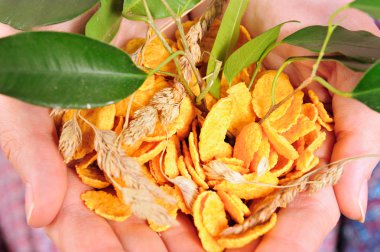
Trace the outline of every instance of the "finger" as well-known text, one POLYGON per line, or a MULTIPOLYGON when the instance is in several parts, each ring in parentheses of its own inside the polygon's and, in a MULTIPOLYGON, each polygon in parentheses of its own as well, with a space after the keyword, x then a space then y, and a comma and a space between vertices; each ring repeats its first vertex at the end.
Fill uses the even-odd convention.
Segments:
POLYGON ((26 212, 29 224, 34 227, 44 226, 50 223, 54 218, 60 209, 66 190, 66 169, 61 156, 57 149, 57 139, 54 125, 50 117, 47 109, 31 105, 0 95, 0 145, 5 154, 21 177, 26 186, 26 212))
POLYGON ((333 189, 329 187, 311 195, 305 194, 298 195, 297 198, 284 209, 280 210, 276 226, 268 233, 264 236, 256 251, 260 252, 265 251, 317 251, 324 239, 337 223, 340 215, 339 209, 335 198, 333 189))
POLYGON ((166 231, 161 233, 162 239, 169 251, 181 251, 185 252, 188 251, 190 252, 203 251, 203 249, 197 234, 197 232, 193 224, 187 216, 183 214, 177 216, 178 225, 172 227, 166 231))
POLYGON ((159 252, 163 252, 168 251, 160 237, 157 233, 150 229, 145 220, 140 219, 136 217, 129 217, 126 221, 122 222, 118 222, 110 221, 109 223, 119 239, 125 251, 140 251, 144 252, 153 250, 159 252))
POLYGON ((61 210, 53 222, 46 227, 46 232, 60 250, 61 251, 111 251, 120 252, 124 251, 119 240, 106 220, 87 209, 80 198, 80 194, 89 188, 87 187, 79 180, 74 172, 70 170, 68 176, 69 187, 61 210))
MULTIPOLYGON (((379 144, 380 138, 380 129, 378 126, 380 123, 380 114, 370 109, 363 104, 355 100, 346 98, 334 94, 333 101, 333 107, 335 123, 336 144, 333 150, 332 161, 336 161, 345 158, 365 154, 373 154, 380 153, 380 148, 379 144)), ((371 158, 365 158, 349 163, 345 166, 345 170, 339 182, 334 188, 339 206, 343 214, 352 219, 363 221, 367 204, 367 182, 379 159, 371 158)), ((337 69, 328 81, 342 91, 351 91, 355 86, 361 75, 344 68, 337 64, 337 69)))

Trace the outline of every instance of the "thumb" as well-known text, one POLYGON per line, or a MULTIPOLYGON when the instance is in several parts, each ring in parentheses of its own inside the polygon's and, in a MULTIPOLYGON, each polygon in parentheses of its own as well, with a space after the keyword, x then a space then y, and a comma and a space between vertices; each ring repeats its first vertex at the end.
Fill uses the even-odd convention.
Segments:
POLYGON ((39 227, 47 225, 54 219, 60 208, 66 191, 66 169, 61 156, 57 149, 55 129, 47 109, 34 106, 0 95, 0 145, 5 154, 21 177, 26 186, 25 200, 26 208, 26 214, 29 224, 34 227, 39 227))
MULTIPOLYGON (((334 95, 333 100, 333 105, 335 124, 336 143, 333 150, 332 161, 336 161, 341 159, 364 154, 380 154, 380 127, 380 114, 368 108, 367 106, 356 100, 334 95)), ((341 212, 349 218, 364 222, 367 205, 368 187, 367 183, 375 166, 379 160, 378 158, 363 158, 347 164, 341 179, 334 188, 337 199, 341 212)), ((329 82, 336 83, 338 88, 345 91, 351 91, 361 76, 344 70, 339 65, 336 74, 329 82)))

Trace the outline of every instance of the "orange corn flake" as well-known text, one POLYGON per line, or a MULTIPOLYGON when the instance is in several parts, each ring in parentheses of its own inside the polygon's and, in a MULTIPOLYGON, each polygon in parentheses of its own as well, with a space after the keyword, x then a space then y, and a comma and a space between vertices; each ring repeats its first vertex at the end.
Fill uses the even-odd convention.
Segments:
POLYGON ((160 164, 162 153, 159 153, 158 155, 151 160, 149 162, 149 166, 150 172, 154 179, 155 179, 156 183, 161 185, 166 183, 168 182, 164 175, 163 175, 161 170, 164 170, 163 166, 163 164, 160 164))
POLYGON ((253 172, 257 172, 257 169, 259 164, 262 159, 262 158, 266 158, 269 162, 270 149, 270 145, 267 137, 264 135, 261 142, 258 150, 254 155, 254 157, 250 164, 250 170, 253 172))
POLYGON ((232 195, 232 196, 222 191, 217 192, 222 201, 223 201, 225 210, 226 210, 234 221, 240 224, 243 223, 245 214, 247 213, 249 214, 250 213, 249 208, 241 201, 242 200, 234 195, 232 195))
POLYGON ((309 120, 315 123, 317 121, 318 115, 318 111, 315 105, 311 103, 306 103, 302 105, 302 114, 307 117, 309 118, 309 120))
POLYGON ((203 170, 200 165, 199 150, 198 152, 197 146, 197 142, 195 139, 198 137, 194 136, 193 132, 190 132, 189 137, 189 147, 190 155, 192 159, 194 166, 195 169, 201 179, 204 180, 205 178, 205 174, 203 170))
POLYGON ((85 156, 80 163, 76 165, 76 171, 79 177, 84 184, 94 188, 97 189, 102 189, 108 187, 110 184, 105 177, 103 171, 101 171, 97 165, 93 165, 97 158, 97 154, 96 153, 92 153, 85 156))
POLYGON ((120 222, 124 221, 131 215, 131 211, 129 207, 125 205, 115 196, 111 194, 107 193, 103 191, 87 191, 81 194, 81 198, 89 209, 93 211, 97 214, 107 219, 116 221, 120 222))
POLYGON ((216 103, 206 117, 202 128, 200 132, 199 151, 201 160, 205 162, 209 161, 219 153, 219 145, 224 142, 225 137, 232 118, 232 100, 229 98, 222 98, 216 103))
POLYGON ((321 103, 318 97, 315 93, 314 91, 310 90, 309 89, 308 94, 309 96, 314 105, 317 107, 319 117, 326 123, 330 123, 334 121, 333 120, 328 113, 324 107, 323 103, 321 103))
MULTIPOLYGON (((203 248, 207 251, 213 251, 217 252, 219 251, 223 251, 224 247, 220 246, 217 242, 215 238, 210 234, 206 228, 205 223, 205 222, 209 221, 208 219, 204 219, 204 216, 203 211, 205 207, 205 204, 209 196, 213 194, 215 192, 209 191, 205 191, 201 193, 200 193, 194 202, 193 207, 193 216, 194 224, 198 231, 198 235, 201 241, 203 248)), ((211 219, 215 218, 211 215, 211 219)))
POLYGON ((300 91, 301 92, 298 92, 294 95, 293 100, 290 106, 284 115, 280 118, 272 122, 271 121, 271 125, 277 132, 281 133, 284 132, 288 130, 294 125, 297 123, 297 119, 298 119, 301 113, 303 100, 304 93, 300 91))
POLYGON ((182 156, 183 155, 179 156, 177 163, 178 168, 181 175, 182 176, 184 176, 186 178, 191 179, 191 176, 188 171, 186 165, 184 161, 184 157, 182 156))
POLYGON ((263 124, 264 131, 266 134, 270 142, 276 151, 280 154, 289 159, 294 160, 298 158, 299 157, 298 153, 285 137, 284 137, 279 134, 269 125, 267 121, 263 124))
POLYGON ((177 132, 177 134, 178 138, 182 140, 188 136, 190 130, 191 124, 196 115, 196 110, 192 103, 190 98, 189 97, 185 97, 182 102, 180 108, 180 113, 176 120, 175 121, 177 132))
POLYGON ((138 162, 141 164, 147 163, 147 162, 151 160, 161 152, 163 151, 166 145, 166 141, 161 141, 163 142, 155 143, 154 144, 152 149, 151 149, 147 152, 140 155, 136 157, 138 162))
POLYGON ((315 129, 315 123, 309 120, 309 118, 305 116, 301 115, 298 119, 296 124, 287 131, 282 134, 288 141, 288 142, 292 144, 300 138, 306 135, 315 129))
MULTIPOLYGON (((252 93, 252 102, 254 111, 259 118, 263 118, 269 110, 271 106, 271 99, 272 83, 276 74, 276 71, 265 71, 257 81, 254 89, 252 93)), ((281 74, 278 79, 276 88, 275 93, 275 98, 276 104, 289 95, 293 92, 293 88, 288 78, 285 74, 281 74)), ((289 99, 282 105, 272 113, 269 119, 273 121, 283 116, 290 106, 292 102, 293 98, 289 99)))
POLYGON ((166 150, 166 154, 164 160, 164 171, 166 175, 170 178, 174 178, 178 176, 179 174, 179 170, 177 165, 177 161, 179 153, 179 142, 178 137, 174 135, 174 136, 170 138, 167 144, 166 150))
POLYGON ((274 168, 269 171, 274 175, 274 176, 279 177, 287 173, 293 168, 294 160, 290 160, 283 157, 284 156, 279 156, 278 159, 278 161, 274 168))
POLYGON ((248 168, 250 164, 254 157, 254 155, 258 150, 260 146, 262 139, 262 128, 258 123, 252 122, 244 127, 236 139, 234 150, 234 157, 244 161, 244 165, 248 168))
MULTIPOLYGON (((169 52, 166 49, 158 37, 157 37, 152 40, 146 43, 144 50, 143 60, 142 65, 148 68, 154 69, 160 65, 164 60, 170 56, 169 52)), ((171 61, 160 69, 162 71, 174 73, 176 72, 176 69, 173 61, 171 61)), ((174 42, 168 39, 165 39, 172 48, 174 44, 174 42)))
POLYGON ((271 230, 275 225, 277 221, 277 215, 274 213, 268 222, 256 226, 252 228, 241 234, 235 235, 231 235, 218 239, 218 244, 226 248, 240 248, 248 244, 254 240, 265 234, 271 230))
POLYGON ((124 121, 124 117, 122 116, 117 116, 116 118, 115 116, 114 128, 112 129, 115 133, 119 135, 121 132, 123 128, 124 121))
POLYGON ((129 54, 133 54, 134 53, 140 48, 144 45, 145 41, 145 39, 143 38, 135 38, 130 40, 129 40, 123 50, 129 54))
POLYGON ((205 181, 196 171, 193 164, 190 153, 186 144, 187 143, 183 141, 182 144, 182 148, 184 157, 184 161, 186 165, 188 172, 191 176, 192 177, 194 182, 202 188, 207 190, 209 187, 205 181))

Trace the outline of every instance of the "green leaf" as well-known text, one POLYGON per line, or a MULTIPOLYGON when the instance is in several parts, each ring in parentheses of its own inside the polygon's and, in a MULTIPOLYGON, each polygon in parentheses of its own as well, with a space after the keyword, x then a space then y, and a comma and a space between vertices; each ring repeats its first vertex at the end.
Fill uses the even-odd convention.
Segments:
POLYGON ((146 78, 146 74, 140 70, 134 65, 129 56, 122 51, 114 47, 81 35, 53 32, 27 32, 0 39, 0 93, 34 104, 49 107, 76 108, 85 108, 101 106, 115 102, 128 96, 140 86, 146 78))
MULTIPOLYGON (((127 18, 133 18, 133 16, 146 16, 144 5, 142 0, 124 0, 123 16, 127 18)), ((150 11, 154 19, 159 19, 171 16, 170 15, 163 4, 162 4, 161 0, 146 0, 150 11)), ((174 12, 179 14, 194 7, 201 0, 166 0, 166 1, 174 12)))
POLYGON ((275 43, 278 37, 281 28, 284 23, 282 23, 266 31, 248 42, 234 52, 227 60, 225 64, 224 70, 224 74, 227 81, 231 83, 235 76, 245 68, 252 64, 257 62, 261 57, 268 47, 275 43))
POLYGON ((7 24, 17 29, 24 30, 28 30, 33 27, 58 23, 69 20, 85 12, 95 5, 99 0, 61 0, 57 1, 47 0, 0 0, 0 22, 7 24))
MULTIPOLYGON (((235 0, 229 2, 228 6, 225 12, 216 38, 212 49, 210 59, 208 63, 207 70, 207 75, 213 73, 216 65, 215 59, 224 63, 232 52, 236 45, 239 36, 240 26, 241 20, 248 6, 249 0, 235 0)), ((215 98, 219 98, 220 94, 220 79, 216 78, 214 83, 210 90, 210 92, 215 98)), ((208 82, 211 80, 209 78, 208 82)))
POLYGON ((350 7, 359 9, 367 13, 373 17, 379 19, 380 19, 380 1, 378 0, 355 0, 349 4, 350 7))
MULTIPOLYGON (((339 26, 338 26, 332 35, 326 49, 326 53, 334 53, 336 54, 365 65, 370 65, 377 61, 380 57, 380 38, 366 31, 351 31, 339 26)), ((314 52, 319 52, 326 36, 328 27, 324 26, 310 26, 296 32, 287 37, 283 41, 286 43, 297 46, 302 47, 314 52)))
POLYGON ((97 12, 94 14, 86 25, 85 34, 89 37, 108 43, 113 39, 117 32, 119 28, 122 18, 123 0, 101 0, 101 5, 97 12))
POLYGON ((379 113, 380 111, 380 61, 378 61, 365 73, 354 90, 352 92, 352 97, 362 102, 379 113))

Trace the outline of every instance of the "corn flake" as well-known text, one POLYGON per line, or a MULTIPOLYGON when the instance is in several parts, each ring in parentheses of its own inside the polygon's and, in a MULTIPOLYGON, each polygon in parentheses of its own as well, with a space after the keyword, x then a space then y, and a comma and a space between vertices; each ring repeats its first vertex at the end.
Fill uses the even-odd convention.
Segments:
POLYGON ((82 181, 84 184, 97 189, 102 189, 108 187, 110 184, 105 177, 104 174, 97 166, 93 165, 97 158, 97 154, 96 153, 92 153, 85 156, 80 163, 76 165, 76 171, 79 177, 82 181))

